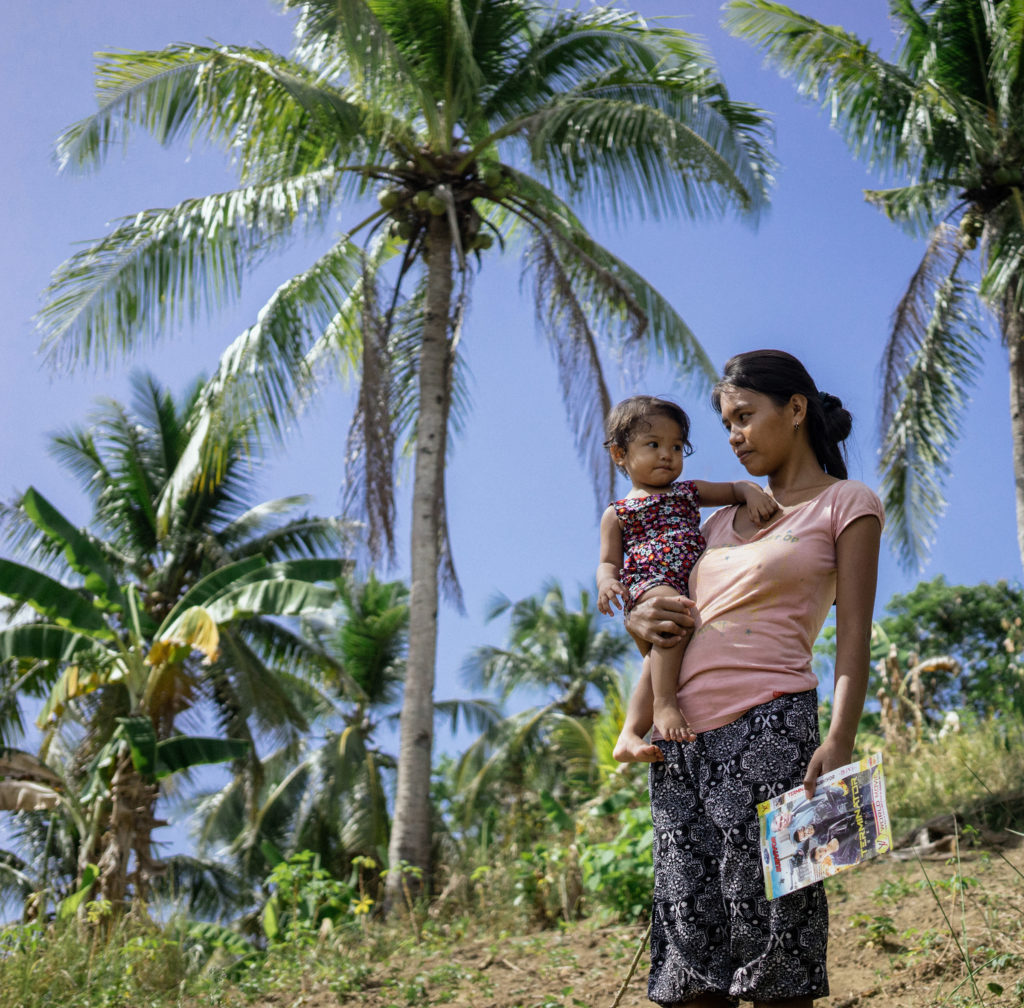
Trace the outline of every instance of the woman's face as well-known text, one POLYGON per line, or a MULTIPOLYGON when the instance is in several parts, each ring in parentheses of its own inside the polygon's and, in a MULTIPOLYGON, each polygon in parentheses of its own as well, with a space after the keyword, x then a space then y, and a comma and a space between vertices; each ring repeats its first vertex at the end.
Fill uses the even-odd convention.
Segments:
POLYGON ((728 388, 721 391, 719 398, 722 420, 729 437, 730 446, 743 466, 752 476, 761 477, 777 472, 790 455, 796 440, 794 425, 798 419, 793 400, 782 406, 764 394, 740 388, 728 388))

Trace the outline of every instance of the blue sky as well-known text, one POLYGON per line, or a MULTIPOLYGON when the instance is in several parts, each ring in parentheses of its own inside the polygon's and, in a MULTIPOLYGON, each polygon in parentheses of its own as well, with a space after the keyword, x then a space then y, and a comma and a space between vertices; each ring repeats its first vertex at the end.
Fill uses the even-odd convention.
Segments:
MULTIPOLYGON (((0 494, 8 497, 32 484, 81 522, 87 519, 84 503, 47 453, 48 434, 85 419, 96 395, 128 399, 128 369, 147 366, 178 391, 199 371, 212 369, 220 349, 246 325, 279 282, 311 261, 316 242, 264 264, 251 278, 238 304, 104 369, 60 375, 45 369, 31 320, 52 270, 84 240, 101 236, 116 217, 233 185, 224 156, 182 145, 162 150, 141 133, 93 176, 58 176, 51 158, 52 144, 62 130, 91 111, 95 51, 160 47, 174 41, 255 43, 287 51, 292 23, 266 0, 185 0, 170 5, 126 0, 48 0, 47 4, 0 4, 0 64, 4 93, 0 170, 6 206, 0 282, 6 322, 0 388, 0 494)), ((599 238, 650 279, 679 309, 717 366, 736 351, 775 345, 799 355, 823 389, 840 396, 855 415, 850 474, 876 486, 878 364, 893 309, 923 249, 863 202, 862 190, 877 181, 850 154, 821 111, 798 97, 791 83, 762 67, 759 54, 721 32, 717 1, 637 2, 636 9, 705 37, 733 96, 768 109, 775 117, 779 168, 771 209, 756 228, 738 221, 628 220, 616 227, 590 221, 599 238)), ((573 593, 577 585, 591 587, 597 552, 597 503, 574 451, 550 354, 535 326, 529 283, 520 286, 515 250, 503 257, 492 252, 475 287, 464 343, 472 375, 472 410, 452 453, 448 489, 454 555, 466 597, 467 615, 442 609, 437 696, 466 695, 457 670, 470 648, 503 640, 503 625, 483 623, 487 600, 499 590, 514 599, 533 593, 555 576, 573 593)), ((886 546, 881 568, 878 610, 890 596, 941 572, 952 583, 1021 579, 1015 539, 1005 352, 993 338, 963 423, 963 436, 947 489, 949 502, 930 561, 919 574, 902 571, 886 546)), ((263 497, 310 492, 320 513, 336 512, 351 392, 340 388, 302 420, 301 427, 259 477, 263 497)), ((696 453, 686 463, 689 477, 719 480, 743 477, 706 399, 664 369, 629 385, 613 376, 614 396, 643 390, 676 398, 691 412, 696 453)), ((838 22, 888 51, 892 44, 884 0, 806 0, 802 6, 823 20, 838 22)), ((399 558, 404 559, 407 524, 403 507, 399 558)), ((350 222, 344 212, 328 226, 334 234, 350 222)))

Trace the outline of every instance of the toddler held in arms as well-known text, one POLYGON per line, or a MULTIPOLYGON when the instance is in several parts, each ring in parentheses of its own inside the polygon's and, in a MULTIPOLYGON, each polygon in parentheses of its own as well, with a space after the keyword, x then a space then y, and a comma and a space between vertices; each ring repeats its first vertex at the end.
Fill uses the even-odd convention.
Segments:
MULTIPOLYGON (((626 497, 609 504, 600 522, 600 559, 596 574, 599 611, 613 616, 613 606, 628 613, 635 604, 651 596, 689 596, 689 573, 706 545, 700 530, 699 508, 745 503, 750 520, 758 527, 778 511, 777 502, 752 482, 713 483, 699 480, 676 482, 682 472, 684 456, 691 454, 689 417, 677 403, 641 394, 624 400, 613 408, 606 419, 605 444, 615 465, 630 478, 632 487, 626 497)), ((676 701, 678 675, 687 640, 683 638, 664 645, 652 644, 633 636, 649 663, 654 697, 652 722, 663 738, 682 743, 694 737, 676 701)))

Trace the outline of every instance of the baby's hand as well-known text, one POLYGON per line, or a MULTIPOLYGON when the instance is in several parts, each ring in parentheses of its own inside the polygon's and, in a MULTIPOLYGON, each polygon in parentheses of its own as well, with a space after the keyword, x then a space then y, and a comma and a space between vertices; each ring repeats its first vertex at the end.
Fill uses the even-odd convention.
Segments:
POLYGON ((626 599, 626 591, 618 580, 610 580, 602 583, 599 589, 597 608, 604 614, 611 616, 615 614, 613 606, 618 610, 622 609, 622 599, 626 599))
POLYGON ((748 515, 753 523, 757 526, 761 526, 773 516, 778 510, 779 506, 775 499, 758 488, 752 488, 747 492, 746 503, 748 515))

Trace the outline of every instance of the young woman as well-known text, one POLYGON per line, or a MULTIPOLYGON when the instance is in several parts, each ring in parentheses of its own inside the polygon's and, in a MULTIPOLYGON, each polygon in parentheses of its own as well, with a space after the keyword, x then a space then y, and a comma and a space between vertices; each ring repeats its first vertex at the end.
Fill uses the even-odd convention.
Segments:
POLYGON ((866 691, 870 632, 883 513, 879 498, 863 484, 848 479, 841 447, 853 420, 836 397, 819 392, 802 363, 783 351, 761 350, 732 357, 712 396, 738 459, 751 476, 765 479, 779 510, 762 528, 740 507, 722 508, 703 524, 707 548, 690 573, 690 599, 660 596, 638 603, 626 621, 631 634, 649 641, 688 640, 678 680, 677 700, 694 741, 643 740, 651 725, 652 689, 646 672, 635 690, 615 752, 618 760, 651 762, 650 787, 655 840, 655 876, 649 997, 660 1004, 716 1008, 752 1000, 756 1006, 806 1008, 829 991, 826 971, 827 907, 820 883, 768 902, 765 897, 758 845, 757 803, 803 782, 809 796, 819 775, 850 762, 866 691), (823 743, 819 738, 812 646, 834 602, 837 632, 832 721, 823 743))

